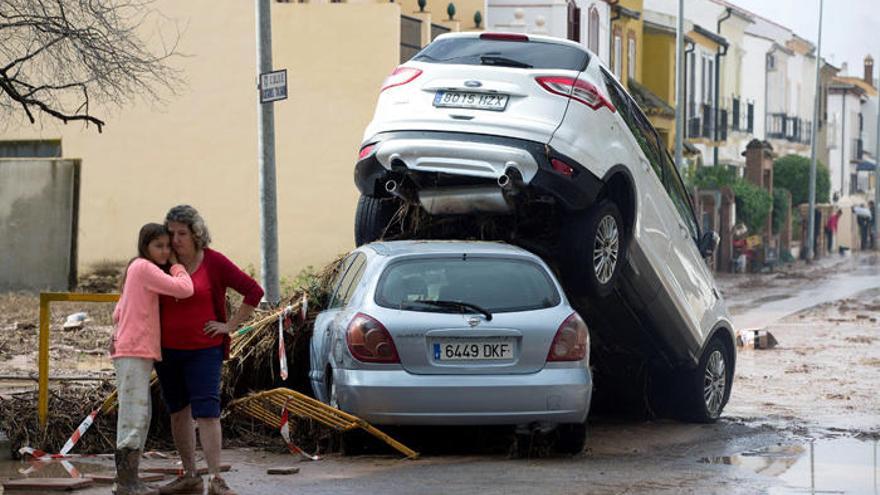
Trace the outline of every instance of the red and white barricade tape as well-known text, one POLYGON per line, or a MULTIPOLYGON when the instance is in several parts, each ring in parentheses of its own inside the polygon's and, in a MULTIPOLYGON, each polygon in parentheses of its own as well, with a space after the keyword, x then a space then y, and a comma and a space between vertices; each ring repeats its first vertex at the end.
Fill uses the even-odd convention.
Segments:
POLYGON ((284 320, 289 308, 279 314, 278 327, 278 351, 280 375, 283 381, 288 378, 288 369, 286 351, 283 333, 284 320))
POLYGON ((305 452, 291 441, 290 437, 289 414, 285 406, 282 410, 280 428, 280 432, 290 452, 295 455, 298 454, 307 459, 314 461, 320 460, 320 457, 316 455, 311 455, 305 452))
POLYGON ((99 409, 95 409, 84 419, 77 429, 68 440, 59 452, 61 455, 65 455, 70 452, 93 423, 95 418, 99 412, 99 409))

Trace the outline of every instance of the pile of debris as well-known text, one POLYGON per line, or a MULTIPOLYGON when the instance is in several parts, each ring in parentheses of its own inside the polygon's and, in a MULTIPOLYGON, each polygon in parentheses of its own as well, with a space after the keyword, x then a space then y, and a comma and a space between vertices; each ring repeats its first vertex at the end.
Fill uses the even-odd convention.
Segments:
MULTIPOLYGON (((282 387, 310 395, 308 378, 309 360, 308 356, 309 340, 316 315, 324 308, 329 298, 329 289, 339 263, 337 259, 318 272, 298 277, 300 284, 282 302, 279 308, 256 311, 251 321, 234 334, 230 358, 224 364, 221 397, 224 406, 252 395, 282 387), (286 363, 282 363, 279 347, 279 334, 284 341, 286 363)), ((50 391, 49 418, 46 427, 40 427, 37 416, 37 393, 29 392, 0 398, 0 426, 8 438, 14 453, 22 446, 37 447, 48 452, 58 452, 83 419, 96 409, 102 409, 88 433, 75 448, 78 453, 99 453, 112 451, 115 447, 115 390, 111 381, 88 384, 69 384, 50 391)), ((224 436, 230 446, 280 446, 278 428, 272 428, 247 413, 246 408, 235 408, 224 411, 224 436)), ((290 421, 291 441, 308 450, 327 450, 340 443, 334 440, 339 431, 324 426, 310 419, 291 416, 290 421)), ((157 385, 154 381, 152 390, 153 418, 147 449, 162 450, 172 448, 169 421, 157 385)))

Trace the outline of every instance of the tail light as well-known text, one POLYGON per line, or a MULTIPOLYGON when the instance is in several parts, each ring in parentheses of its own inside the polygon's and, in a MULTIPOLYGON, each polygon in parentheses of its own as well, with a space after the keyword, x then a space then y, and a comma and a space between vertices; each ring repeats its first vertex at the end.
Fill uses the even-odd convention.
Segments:
POLYGON ((385 80, 381 89, 380 92, 390 88, 407 84, 415 79, 422 74, 422 71, 418 69, 410 67, 401 67, 396 68, 385 80))
POLYGON ((528 36, 523 34, 511 33, 483 33, 480 35, 480 39, 489 40, 507 41, 528 42, 529 40, 528 36))
POLYGON ((577 313, 572 313, 562 324, 557 331, 552 343, 548 354, 547 361, 578 361, 589 357, 589 335, 587 326, 577 313))
POLYGON ((601 107, 606 107, 612 112, 616 111, 614 107, 605 96, 601 94, 593 84, 576 78, 561 76, 542 76, 535 79, 546 91, 572 99, 586 105, 592 109, 597 110, 601 107))
POLYGON ((563 161, 555 158, 551 160, 551 165, 554 171, 558 173, 567 177, 572 177, 574 173, 574 168, 563 161))
POLYGON ((346 334, 346 342, 351 353, 358 361, 380 363, 399 363, 399 357, 390 334, 384 326, 377 320, 363 313, 358 313, 349 324, 346 334))
POLYGON ((365 146, 364 146, 359 152, 358 160, 361 160, 368 156, 373 152, 375 148, 375 144, 370 144, 365 146))

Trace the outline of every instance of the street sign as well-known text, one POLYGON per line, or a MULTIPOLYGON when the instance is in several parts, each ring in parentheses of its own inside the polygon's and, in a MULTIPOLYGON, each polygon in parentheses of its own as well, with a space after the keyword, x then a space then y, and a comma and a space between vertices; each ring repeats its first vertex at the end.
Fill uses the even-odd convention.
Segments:
POLYGON ((287 72, 285 68, 281 70, 260 74, 260 81, 259 85, 260 95, 260 102, 265 103, 287 99, 287 72))

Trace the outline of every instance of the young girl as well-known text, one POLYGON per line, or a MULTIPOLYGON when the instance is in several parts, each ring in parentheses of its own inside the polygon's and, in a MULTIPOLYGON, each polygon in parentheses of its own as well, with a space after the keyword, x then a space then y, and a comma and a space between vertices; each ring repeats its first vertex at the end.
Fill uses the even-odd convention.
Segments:
POLYGON ((123 277, 121 295, 112 317, 116 326, 111 345, 111 354, 116 372, 119 406, 118 410, 116 464, 117 472, 115 494, 120 495, 158 495, 158 491, 140 481, 138 471, 139 460, 145 444, 151 417, 150 378, 154 362, 161 360, 159 294, 184 299, 193 295, 193 283, 185 268, 174 259, 167 230, 164 225, 149 222, 140 229, 138 244, 138 256, 131 260, 123 277))

